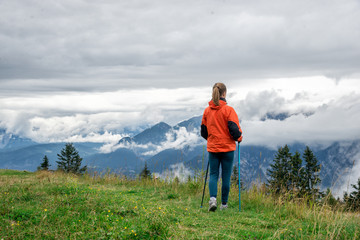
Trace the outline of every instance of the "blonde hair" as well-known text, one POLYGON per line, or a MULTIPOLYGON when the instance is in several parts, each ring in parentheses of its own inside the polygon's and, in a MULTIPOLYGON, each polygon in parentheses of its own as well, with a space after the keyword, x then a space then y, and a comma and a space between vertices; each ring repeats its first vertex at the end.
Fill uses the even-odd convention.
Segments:
POLYGON ((212 101, 213 101, 215 105, 219 106, 220 105, 219 101, 221 96, 222 95, 227 92, 225 84, 221 83, 215 83, 214 87, 213 85, 212 97, 212 101))

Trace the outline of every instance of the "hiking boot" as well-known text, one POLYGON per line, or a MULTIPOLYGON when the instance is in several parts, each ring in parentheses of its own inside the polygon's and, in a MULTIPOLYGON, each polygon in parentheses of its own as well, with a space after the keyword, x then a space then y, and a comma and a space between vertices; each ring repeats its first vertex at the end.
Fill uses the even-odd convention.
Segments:
POLYGON ((216 199, 215 197, 211 197, 209 203, 209 210, 207 211, 214 211, 212 212, 216 211, 217 207, 216 199))
POLYGON ((228 207, 228 205, 226 204, 222 204, 220 207, 221 212, 222 211, 227 209, 228 207))

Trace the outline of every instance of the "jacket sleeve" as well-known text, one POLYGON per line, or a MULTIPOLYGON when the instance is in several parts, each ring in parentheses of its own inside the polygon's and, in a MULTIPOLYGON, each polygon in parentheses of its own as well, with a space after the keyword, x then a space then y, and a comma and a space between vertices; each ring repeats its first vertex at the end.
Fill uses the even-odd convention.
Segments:
POLYGON ((207 140, 208 136, 206 116, 206 110, 205 110, 202 118, 201 127, 201 136, 205 139, 207 140))
POLYGON ((228 119, 228 126, 230 134, 235 141, 237 141, 241 142, 242 140, 242 132, 241 128, 239 124, 239 120, 237 115, 234 109, 232 108, 230 108, 230 113, 228 119))

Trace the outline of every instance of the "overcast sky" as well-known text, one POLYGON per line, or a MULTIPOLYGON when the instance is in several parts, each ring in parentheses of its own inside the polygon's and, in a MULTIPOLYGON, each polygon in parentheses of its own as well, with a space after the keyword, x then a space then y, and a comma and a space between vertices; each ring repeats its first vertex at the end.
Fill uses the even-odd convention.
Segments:
POLYGON ((231 1, 225 0, 183 1, 119 1, 115 0, 91 1, 67 0, 60 1, 20 0, 0 1, 0 127, 41 142, 70 140, 87 138, 93 141, 116 141, 121 138, 123 129, 149 125, 164 121, 172 125, 182 120, 202 114, 211 96, 212 85, 216 82, 224 82, 228 87, 228 102, 238 112, 244 131, 244 143, 274 146, 295 141, 325 144, 333 141, 357 139, 360 133, 360 9, 360 1, 320 1, 231 1), (272 120, 260 121, 268 113, 285 113, 293 115, 282 122, 272 120))

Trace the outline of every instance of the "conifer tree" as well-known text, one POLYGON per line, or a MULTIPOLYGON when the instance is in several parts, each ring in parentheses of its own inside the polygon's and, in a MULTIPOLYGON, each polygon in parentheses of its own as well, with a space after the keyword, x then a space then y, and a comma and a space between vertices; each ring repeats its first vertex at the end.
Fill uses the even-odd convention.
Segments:
POLYGON ((344 200, 348 209, 352 211, 355 211, 360 210, 360 179, 359 177, 357 184, 351 184, 351 185, 355 190, 348 195, 349 194, 345 193, 344 198, 344 200))
POLYGON ((303 182, 304 174, 305 172, 303 167, 302 166, 302 161, 300 153, 296 151, 294 155, 291 158, 291 168, 290 175, 291 187, 293 191, 298 193, 299 197, 302 194, 303 190, 303 182))
POLYGON ((78 174, 79 173, 81 174, 85 172, 87 168, 87 166, 80 168, 81 166, 82 159, 79 154, 75 147, 74 147, 72 143, 67 143, 63 149, 62 149, 60 154, 57 154, 59 161, 55 161, 58 165, 58 169, 68 173, 74 173, 78 174))
POLYGON ((151 171, 148 169, 147 164, 145 161, 145 165, 143 170, 141 171, 140 176, 141 179, 151 179, 151 171))
POLYGON ((231 184, 239 185, 238 184, 238 169, 236 165, 232 167, 234 168, 233 169, 231 177, 231 184))
POLYGON ((347 192, 345 192, 343 198, 344 203, 348 206, 346 207, 350 207, 348 205, 349 196, 347 192))
MULTIPOLYGON (((238 176, 239 178, 238 168, 235 164, 233 167, 233 169, 230 181, 231 181, 231 184, 238 186, 239 184, 238 176)), ((241 190, 245 190, 245 189, 242 179, 240 179, 240 186, 241 190)))
POLYGON ((187 183, 188 181, 188 183, 192 182, 192 178, 191 175, 188 175, 187 183))
POLYGON ((40 166, 40 167, 37 168, 40 170, 48 170, 51 165, 49 164, 49 160, 47 156, 45 155, 43 159, 43 161, 40 166))
POLYGON ((332 194, 332 190, 331 192, 330 188, 327 188, 326 192, 324 196, 324 198, 327 204, 333 207, 336 206, 336 205, 338 202, 332 194))
POLYGON ((291 160, 292 156, 289 149, 287 145, 286 144, 283 148, 279 148, 277 153, 275 156, 274 163, 270 165, 271 169, 268 169, 268 177, 269 175, 268 185, 272 191, 273 191, 277 194, 283 191, 289 191, 291 183, 290 175, 291 165, 291 160))
POLYGON ((305 189, 305 192, 310 196, 315 197, 319 194, 319 190, 316 186, 321 183, 321 180, 319 176, 320 168, 320 164, 318 164, 318 160, 317 159, 310 148, 307 146, 304 152, 303 157, 303 158, 305 162, 305 166, 304 181, 303 185, 305 189))

